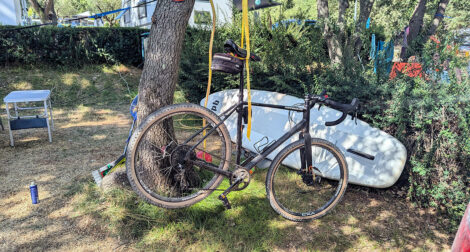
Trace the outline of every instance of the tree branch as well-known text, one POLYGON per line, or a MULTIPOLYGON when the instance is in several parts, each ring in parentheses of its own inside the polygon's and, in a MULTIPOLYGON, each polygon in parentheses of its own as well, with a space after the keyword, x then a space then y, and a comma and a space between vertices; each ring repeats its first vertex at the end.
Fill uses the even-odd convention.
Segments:
POLYGON ((41 20, 43 23, 45 22, 44 17, 45 19, 44 9, 38 2, 37 0, 29 0, 29 1, 31 4, 35 12, 39 15, 41 20))
POLYGON ((348 7, 349 9, 349 4, 348 0, 339 0, 339 8, 338 21, 337 23, 339 27, 341 32, 344 32, 345 24, 345 14, 348 7))

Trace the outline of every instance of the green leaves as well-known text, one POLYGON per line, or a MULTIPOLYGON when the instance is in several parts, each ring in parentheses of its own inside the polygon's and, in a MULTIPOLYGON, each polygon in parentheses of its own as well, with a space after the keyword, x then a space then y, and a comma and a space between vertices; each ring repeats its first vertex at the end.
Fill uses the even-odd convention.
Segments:
POLYGON ((82 66, 87 64, 116 63, 121 63, 136 66, 142 62, 140 36, 146 30, 138 28, 94 28, 42 27, 12 31, 6 30, 0 31, 0 51, 7 52, 0 54, 0 65, 13 64, 24 64, 30 65, 40 64, 70 66, 82 66))

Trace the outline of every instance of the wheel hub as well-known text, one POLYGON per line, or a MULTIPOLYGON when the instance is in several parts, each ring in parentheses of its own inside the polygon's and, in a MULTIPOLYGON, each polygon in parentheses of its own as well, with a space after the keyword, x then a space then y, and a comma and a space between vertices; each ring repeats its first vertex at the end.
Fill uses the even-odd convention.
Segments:
MULTIPOLYGON (((179 145, 172 151, 171 156, 171 165, 176 168, 181 169, 183 169, 185 161, 185 158, 187 154, 191 149, 191 146, 187 145, 179 145)), ((190 154, 190 159, 194 159, 196 156, 196 154, 193 150, 190 154)))

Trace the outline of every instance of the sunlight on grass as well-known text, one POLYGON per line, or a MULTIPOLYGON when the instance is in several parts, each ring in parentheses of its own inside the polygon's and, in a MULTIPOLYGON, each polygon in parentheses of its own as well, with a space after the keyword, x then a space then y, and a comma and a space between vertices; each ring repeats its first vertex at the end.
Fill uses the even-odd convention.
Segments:
POLYGON ((29 90, 33 89, 33 87, 31 83, 26 81, 22 81, 17 83, 12 84, 12 87, 16 90, 29 90))
POLYGON ((105 65, 104 64, 101 68, 102 72, 106 74, 115 74, 115 69, 114 71, 113 66, 105 65))
POLYGON ((82 79, 80 80, 81 88, 86 88, 91 86, 91 82, 89 80, 85 79, 82 79))
POLYGON ((93 135, 92 138, 94 140, 102 140, 107 138, 107 136, 102 134, 96 134, 98 135, 93 135))
POLYGON ((78 74, 70 73, 66 73, 62 75, 62 80, 63 84, 68 85, 66 86, 70 86, 74 84, 76 80, 79 76, 78 74))

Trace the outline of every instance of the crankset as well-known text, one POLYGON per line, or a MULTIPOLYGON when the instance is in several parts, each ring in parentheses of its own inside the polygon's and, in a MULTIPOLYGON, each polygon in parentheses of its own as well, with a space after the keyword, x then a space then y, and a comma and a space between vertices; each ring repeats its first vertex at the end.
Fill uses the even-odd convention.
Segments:
POLYGON ((245 189, 249 184, 251 180, 251 176, 249 172, 246 169, 240 168, 238 169, 236 169, 232 174, 232 178, 231 176, 230 183, 232 184, 236 181, 240 181, 231 189, 234 191, 239 191, 245 189))

